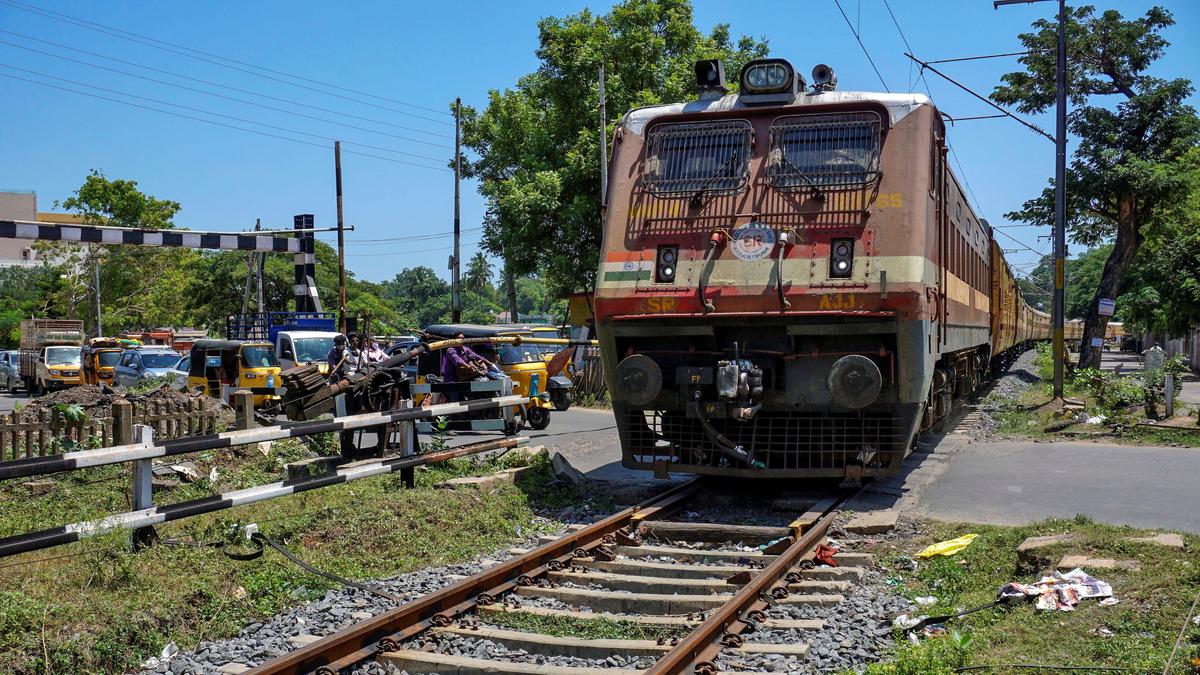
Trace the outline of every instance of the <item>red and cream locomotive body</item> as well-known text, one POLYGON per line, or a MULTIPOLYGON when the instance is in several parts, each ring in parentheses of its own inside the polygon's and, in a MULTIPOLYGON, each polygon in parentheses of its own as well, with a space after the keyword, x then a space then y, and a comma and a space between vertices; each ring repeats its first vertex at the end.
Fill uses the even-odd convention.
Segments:
POLYGON ((598 332, 626 466, 664 471, 772 477, 867 476, 896 472, 916 432, 948 413, 953 401, 975 390, 991 367, 1018 345, 1048 336, 1049 318, 1025 305, 986 223, 974 214, 947 163, 943 124, 933 104, 923 95, 838 92, 831 68, 817 66, 811 90, 789 64, 777 58, 749 62, 740 75, 740 94, 725 95, 722 66, 716 61, 698 62, 699 101, 639 108, 625 115, 614 137, 595 308, 598 332))

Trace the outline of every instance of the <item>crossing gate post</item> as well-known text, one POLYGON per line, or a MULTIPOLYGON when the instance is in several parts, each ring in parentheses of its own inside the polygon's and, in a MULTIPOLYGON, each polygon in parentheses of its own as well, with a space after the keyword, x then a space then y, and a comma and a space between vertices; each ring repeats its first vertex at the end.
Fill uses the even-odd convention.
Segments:
POLYGON ((253 393, 243 390, 238 390, 232 394, 232 403, 235 413, 235 428, 239 430, 251 429, 257 426, 254 415, 253 400, 253 393))
MULTIPOLYGON (((135 511, 152 508, 152 475, 153 463, 151 459, 141 459, 133 462, 133 480, 131 494, 132 505, 130 510, 135 511)), ((131 536, 131 547, 134 552, 147 548, 157 540, 157 531, 151 526, 132 529, 131 536)), ((154 432, 152 427, 145 425, 132 425, 132 442, 139 443, 151 443, 154 439, 154 432)))

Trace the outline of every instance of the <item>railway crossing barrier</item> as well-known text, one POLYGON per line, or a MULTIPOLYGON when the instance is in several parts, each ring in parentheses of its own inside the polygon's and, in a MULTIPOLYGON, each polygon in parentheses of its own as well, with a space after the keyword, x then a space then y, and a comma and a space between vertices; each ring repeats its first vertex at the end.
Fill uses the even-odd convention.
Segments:
MULTIPOLYGON (((484 393, 491 393, 495 396, 506 397, 512 396, 513 387, 511 378, 504 377, 499 380, 456 382, 422 383, 410 385, 411 393, 428 395, 435 394, 463 396, 484 393)), ((475 419, 451 420, 440 426, 438 430, 453 431, 467 430, 474 431, 503 431, 512 427, 514 423, 514 414, 512 405, 501 408, 501 417, 492 419, 475 419)), ((431 433, 435 430, 433 421, 422 421, 417 423, 417 430, 422 433, 431 433)), ((528 401, 524 397, 516 396, 523 403, 528 401)))
MULTIPOLYGON (((0 558, 24 552, 42 549, 121 529, 134 531, 134 546, 151 541, 153 525, 387 473, 410 470, 416 467, 499 448, 514 447, 526 439, 513 437, 417 455, 412 427, 420 420, 515 406, 526 401, 522 396, 509 395, 493 398, 339 417, 328 420, 283 423, 275 426, 253 427, 253 414, 239 416, 249 428, 189 438, 155 441, 153 430, 145 426, 135 429, 128 402, 114 403, 114 439, 123 443, 113 447, 18 459, 0 462, 0 479, 28 476, 123 463, 133 463, 132 510, 91 521, 84 521, 0 539, 0 558), (397 435, 401 456, 366 459, 348 463, 320 475, 291 479, 164 506, 153 506, 151 486, 152 460, 156 458, 318 434, 384 427, 397 435)), ((237 393, 237 408, 249 408, 250 393, 237 393)))

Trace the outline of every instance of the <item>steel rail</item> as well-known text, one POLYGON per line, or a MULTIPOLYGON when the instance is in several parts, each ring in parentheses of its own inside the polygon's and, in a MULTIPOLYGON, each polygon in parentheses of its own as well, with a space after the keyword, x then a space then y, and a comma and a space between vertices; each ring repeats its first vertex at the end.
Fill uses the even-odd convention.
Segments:
POLYGON ((480 604, 490 604, 517 586, 531 584, 533 579, 553 569, 568 565, 573 558, 587 557, 619 531, 641 521, 665 515, 693 496, 702 486, 701 478, 695 478, 638 505, 631 507, 468 578, 371 618, 252 669, 247 675, 299 675, 315 672, 321 675, 334 675, 343 669, 373 657, 380 652, 398 648, 402 642, 433 626, 448 625, 454 616, 471 610, 480 604))
POLYGON ((736 647, 743 643, 740 634, 765 620, 765 611, 771 604, 766 598, 787 593, 787 575, 806 553, 816 548, 833 522, 835 505, 829 512, 813 524, 809 530, 796 540, 773 562, 738 591, 730 600, 718 609, 644 673, 648 675, 676 675, 693 672, 708 674, 718 672, 714 660, 724 646, 736 647))

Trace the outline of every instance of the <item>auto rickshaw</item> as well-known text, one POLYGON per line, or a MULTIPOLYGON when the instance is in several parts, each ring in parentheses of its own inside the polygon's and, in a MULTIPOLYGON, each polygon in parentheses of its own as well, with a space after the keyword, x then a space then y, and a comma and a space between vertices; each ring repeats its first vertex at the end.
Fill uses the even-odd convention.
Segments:
MULTIPOLYGON (((494 344, 471 344, 471 349, 498 367, 506 375, 512 379, 512 394, 528 396, 529 401, 521 406, 519 414, 532 429, 541 430, 549 427, 551 411, 554 407, 547 386, 546 363, 537 345, 498 343, 494 344)), ((523 327, 489 326, 469 324, 431 325, 424 330, 424 340, 428 342, 453 338, 461 332, 465 338, 487 338, 520 336, 533 337, 530 331, 523 327)), ((418 365, 418 382, 423 382, 426 375, 441 375, 441 351, 435 351, 424 355, 418 365)))
POLYGON ((119 361, 121 353, 126 347, 119 339, 104 337, 91 338, 82 348, 81 365, 82 383, 95 385, 102 383, 112 386, 114 382, 115 368, 119 361))
MULTIPOLYGON (((196 341, 191 347, 187 382, 188 389, 203 388, 208 395, 222 400, 227 403, 231 393, 239 389, 273 389, 280 385, 280 366, 272 345, 266 342, 240 342, 236 341, 204 339, 196 341)), ((254 393, 253 406, 260 408, 278 401, 280 397, 274 394, 254 393)))
MULTIPOLYGON (((555 410, 562 411, 568 410, 572 402, 572 391, 574 386, 572 381, 573 369, 571 358, 574 348, 561 344, 538 344, 537 348, 547 366, 546 389, 555 410)), ((542 324, 502 324, 496 327, 537 338, 563 339, 562 331, 558 327, 542 324)))

